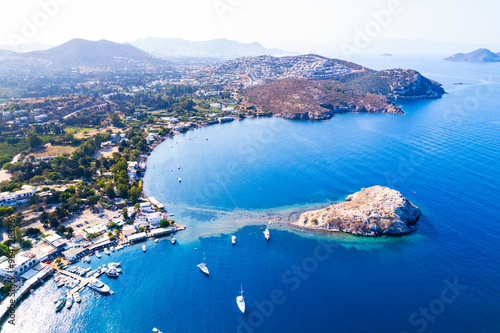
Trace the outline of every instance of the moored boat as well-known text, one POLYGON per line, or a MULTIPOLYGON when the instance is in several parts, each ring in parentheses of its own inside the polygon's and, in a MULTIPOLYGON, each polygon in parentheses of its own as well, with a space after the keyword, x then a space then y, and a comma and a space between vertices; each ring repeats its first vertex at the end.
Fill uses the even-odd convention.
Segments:
POLYGON ((109 286, 108 286, 99 280, 95 278, 93 278, 88 285, 89 285, 90 288, 100 293, 104 294, 108 294, 110 293, 110 289, 109 286))
POLYGON ((55 311, 57 312, 61 310, 66 302, 66 295, 62 295, 56 302, 55 311))
POLYGON ((96 251, 95 254, 97 258, 101 258, 101 256, 99 252, 100 251, 96 251))
POLYGON ((142 248, 143 252, 146 252, 146 246, 144 245, 142 245, 142 248))
POLYGON ((234 246, 236 242, 236 237, 237 236, 233 235, 231 241, 234 246))
POLYGON ((73 296, 71 294, 67 297, 66 308, 69 309, 72 307, 72 306, 74 302, 73 296))
POLYGON ((105 247, 104 252, 105 254, 110 255, 110 251, 106 248, 105 247))
POLYGON ((176 238, 174 237, 172 237, 171 241, 173 245, 176 244, 176 238))
POLYGON ((79 292, 75 292, 73 296, 73 297, 75 301, 75 302, 79 303, 81 302, 81 298, 79 294, 79 292))
POLYGON ((117 269, 113 267, 114 268, 111 268, 106 271, 106 275, 109 277, 113 278, 117 278, 119 275, 117 269))

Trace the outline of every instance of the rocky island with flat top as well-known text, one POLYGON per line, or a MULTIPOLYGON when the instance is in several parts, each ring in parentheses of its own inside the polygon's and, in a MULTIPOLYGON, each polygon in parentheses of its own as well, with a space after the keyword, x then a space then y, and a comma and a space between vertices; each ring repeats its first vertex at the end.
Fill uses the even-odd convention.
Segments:
POLYGON ((361 236, 369 236, 392 235, 406 234, 416 230, 416 223, 421 214, 420 209, 402 196, 400 192, 383 186, 374 186, 349 195, 344 202, 329 206, 325 208, 316 210, 308 211, 300 214, 296 222, 291 223, 292 226, 304 229, 332 232, 343 232, 361 236))

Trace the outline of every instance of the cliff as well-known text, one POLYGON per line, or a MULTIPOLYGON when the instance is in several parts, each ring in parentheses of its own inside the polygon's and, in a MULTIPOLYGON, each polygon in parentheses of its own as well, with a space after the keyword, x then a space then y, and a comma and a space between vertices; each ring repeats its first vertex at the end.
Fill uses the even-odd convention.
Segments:
POLYGON ((345 202, 329 206, 325 208, 302 213, 292 225, 301 228, 313 230, 333 232, 344 232, 362 236, 396 235, 401 234, 406 234, 416 230, 416 223, 421 214, 420 210, 405 198, 397 191, 386 187, 378 186, 373 186, 362 190, 348 196, 345 202))

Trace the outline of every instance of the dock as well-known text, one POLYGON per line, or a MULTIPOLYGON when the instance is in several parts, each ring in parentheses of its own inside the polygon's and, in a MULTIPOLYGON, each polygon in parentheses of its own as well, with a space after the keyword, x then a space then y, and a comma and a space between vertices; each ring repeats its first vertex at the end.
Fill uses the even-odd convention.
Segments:
POLYGON ((66 275, 75 279, 79 280, 80 282, 77 286, 66 293, 67 296, 72 295, 77 292, 78 292, 87 286, 93 278, 95 278, 99 277, 106 272, 107 268, 102 268, 92 276, 86 278, 76 274, 69 272, 65 270, 55 269, 60 273, 66 275))

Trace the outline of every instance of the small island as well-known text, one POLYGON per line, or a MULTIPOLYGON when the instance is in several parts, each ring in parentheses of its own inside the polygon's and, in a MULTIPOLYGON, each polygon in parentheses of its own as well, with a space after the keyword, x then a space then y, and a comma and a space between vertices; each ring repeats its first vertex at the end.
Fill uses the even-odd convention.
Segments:
POLYGON ((457 53, 451 56, 444 59, 444 60, 458 62, 468 62, 479 63, 496 62, 500 62, 500 53, 495 53, 485 48, 481 48, 476 50, 469 53, 457 53))
POLYGON ((353 235, 366 236, 395 235, 406 234, 416 230, 416 223, 421 214, 420 210, 397 191, 384 186, 374 186, 349 195, 344 202, 329 206, 325 208, 305 212, 299 215, 297 221, 291 223, 292 227, 319 231, 352 233, 353 235))

